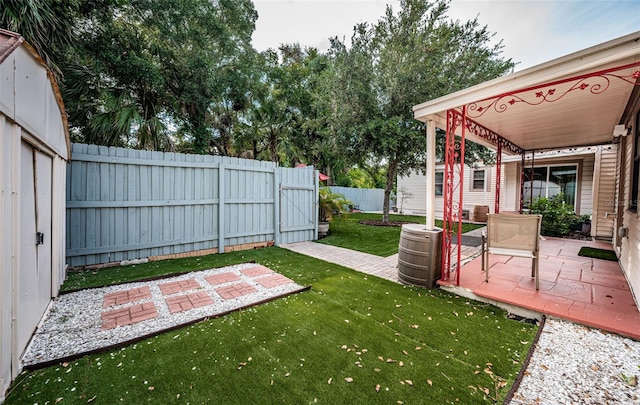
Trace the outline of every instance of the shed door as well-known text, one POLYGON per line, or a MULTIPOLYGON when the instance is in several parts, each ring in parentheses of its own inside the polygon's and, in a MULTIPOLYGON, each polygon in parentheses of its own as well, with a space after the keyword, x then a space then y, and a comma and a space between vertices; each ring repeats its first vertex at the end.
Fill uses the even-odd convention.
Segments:
POLYGON ((50 301, 52 295, 51 232, 51 218, 52 158, 36 150, 30 145, 23 141, 21 149, 21 202, 20 211, 21 233, 20 270, 17 276, 18 282, 16 315, 17 341, 18 354, 22 354, 45 311, 50 301))

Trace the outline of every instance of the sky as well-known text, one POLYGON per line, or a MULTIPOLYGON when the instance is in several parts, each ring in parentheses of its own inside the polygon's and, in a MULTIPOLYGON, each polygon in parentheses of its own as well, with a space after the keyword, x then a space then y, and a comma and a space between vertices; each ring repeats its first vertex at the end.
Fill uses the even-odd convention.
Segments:
MULTIPOLYGON (((640 30, 640 0, 452 0, 447 14, 451 19, 463 22, 477 17, 481 26, 486 25, 489 31, 494 33, 493 42, 503 41, 503 58, 510 58, 517 63, 515 72, 640 30)), ((337 36, 341 39, 349 39, 354 25, 361 22, 375 23, 384 13, 387 3, 398 11, 400 0, 253 0, 259 16, 252 39, 254 47, 260 52, 268 48, 276 48, 282 43, 299 43, 304 46, 312 46, 324 51, 330 46, 328 38, 337 36)))

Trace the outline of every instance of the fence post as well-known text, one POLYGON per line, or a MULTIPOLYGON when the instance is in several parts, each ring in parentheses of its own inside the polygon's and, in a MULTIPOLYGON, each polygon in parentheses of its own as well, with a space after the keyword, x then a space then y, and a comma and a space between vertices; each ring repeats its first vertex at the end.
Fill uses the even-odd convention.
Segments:
POLYGON ((219 186, 218 193, 218 253, 224 253, 225 243, 224 244, 225 234, 225 230, 224 232, 225 224, 225 185, 224 178, 225 180, 224 172, 225 168, 223 162, 220 162, 219 166, 218 175, 218 183, 219 186))
POLYGON ((280 175, 281 167, 275 167, 273 171, 274 187, 274 209, 273 213, 274 217, 274 245, 279 246, 281 242, 281 203, 280 199, 281 187, 281 173, 280 175))

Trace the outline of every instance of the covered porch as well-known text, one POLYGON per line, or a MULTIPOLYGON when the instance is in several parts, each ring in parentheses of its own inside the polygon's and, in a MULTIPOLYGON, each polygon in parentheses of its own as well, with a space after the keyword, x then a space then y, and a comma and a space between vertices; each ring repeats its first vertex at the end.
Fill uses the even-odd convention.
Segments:
POLYGON ((634 281, 639 270, 623 261, 611 262, 577 256, 578 250, 586 243, 598 247, 614 250, 619 258, 640 250, 638 244, 623 243, 628 234, 614 234, 611 243, 577 241, 544 237, 541 243, 540 262, 540 290, 536 291, 531 274, 531 259, 491 256, 491 278, 486 283, 479 258, 466 262, 462 261, 460 236, 455 235, 462 221, 463 194, 464 140, 470 140, 496 150, 495 206, 490 207, 490 213, 500 213, 501 174, 500 167, 503 154, 520 156, 521 179, 518 194, 522 214, 524 201, 532 202, 533 196, 525 193, 525 170, 533 172, 536 153, 589 146, 619 144, 616 168, 615 201, 611 201, 609 212, 593 212, 594 216, 613 218, 614 229, 623 226, 630 209, 629 186, 621 173, 628 171, 629 161, 633 159, 626 136, 638 129, 625 124, 626 117, 640 99, 640 31, 531 68, 502 77, 414 106, 414 117, 427 125, 426 228, 434 230, 435 160, 435 139, 436 127, 446 131, 443 192, 444 204, 441 286, 498 304, 563 318, 640 339, 640 318, 637 307, 640 285, 634 281))
POLYGON ((606 249, 611 249, 611 244, 597 241, 589 241, 544 237, 541 241, 540 274, 540 289, 536 292, 534 280, 531 276, 531 260, 515 257, 491 255, 490 260, 491 269, 489 282, 485 282, 485 275, 481 268, 481 259, 477 250, 463 260, 458 284, 450 280, 438 280, 441 288, 459 295, 490 303, 506 309, 516 315, 531 318, 538 318, 542 315, 560 318, 640 340, 640 316, 623 271, 617 262, 579 256, 578 251, 584 246, 606 249))

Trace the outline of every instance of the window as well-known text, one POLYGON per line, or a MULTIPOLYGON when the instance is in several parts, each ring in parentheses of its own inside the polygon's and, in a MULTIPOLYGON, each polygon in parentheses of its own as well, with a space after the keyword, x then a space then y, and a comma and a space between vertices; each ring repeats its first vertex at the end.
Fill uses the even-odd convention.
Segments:
POLYGON ((444 175, 444 173, 442 172, 436 172, 435 175, 435 196, 443 196, 444 175))
POLYGON ((565 203, 575 208, 577 188, 577 165, 534 167, 533 174, 530 168, 525 168, 524 179, 524 206, 528 207, 531 200, 541 197, 551 198, 561 193, 563 193, 565 203))
POLYGON ((633 129, 634 131, 634 151, 633 170, 631 188, 631 192, 629 198, 629 210, 637 212, 638 204, 638 197, 640 177, 640 110, 636 116, 636 121, 633 129))
POLYGON ((477 191, 481 191, 485 189, 485 170, 483 169, 481 170, 473 170, 472 189, 472 190, 477 191))

